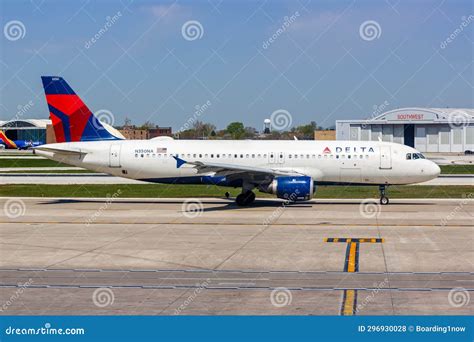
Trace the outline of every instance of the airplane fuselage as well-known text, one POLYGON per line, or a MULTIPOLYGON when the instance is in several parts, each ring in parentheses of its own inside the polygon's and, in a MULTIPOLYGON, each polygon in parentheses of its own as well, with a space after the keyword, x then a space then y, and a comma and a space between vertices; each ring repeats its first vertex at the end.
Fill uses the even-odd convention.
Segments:
POLYGON ((215 163, 280 170, 297 173, 311 177, 315 183, 370 184, 409 184, 423 182, 437 177, 440 171, 436 164, 424 158, 413 148, 395 143, 374 141, 319 141, 215 140, 174 140, 165 138, 148 140, 125 140, 74 142, 44 145, 36 149, 36 153, 45 157, 88 169, 121 177, 159 183, 181 183, 194 184, 211 183, 230 186, 241 186, 241 182, 226 182, 225 177, 213 177, 212 173, 199 173, 193 165, 185 164, 178 168, 176 157, 189 162, 215 163), (79 152, 82 154, 65 154, 48 151, 47 147, 79 152))

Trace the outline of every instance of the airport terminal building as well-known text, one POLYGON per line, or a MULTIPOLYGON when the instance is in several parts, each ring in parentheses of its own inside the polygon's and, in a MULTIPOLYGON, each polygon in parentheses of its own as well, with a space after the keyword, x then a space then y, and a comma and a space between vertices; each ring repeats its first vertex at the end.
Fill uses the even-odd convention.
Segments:
POLYGON ((51 121, 44 119, 16 119, 8 121, 0 121, 0 130, 4 131, 7 137, 13 140, 24 140, 39 141, 43 143, 47 143, 47 127, 51 125, 51 121))
POLYGON ((467 150, 474 151, 474 109, 444 108, 402 108, 389 111, 365 120, 336 120, 336 140, 373 141, 380 140, 404 144, 415 148, 421 152, 463 152, 467 150))

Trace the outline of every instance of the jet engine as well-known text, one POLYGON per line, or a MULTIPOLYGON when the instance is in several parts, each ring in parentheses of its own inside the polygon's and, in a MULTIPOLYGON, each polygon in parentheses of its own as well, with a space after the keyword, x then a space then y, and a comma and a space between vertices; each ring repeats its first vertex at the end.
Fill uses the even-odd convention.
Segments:
POLYGON ((272 194, 275 194, 278 198, 285 199, 291 201, 302 201, 311 199, 315 190, 314 184, 312 178, 308 176, 299 176, 291 177, 283 176, 276 178, 268 185, 263 188, 264 189, 260 188, 260 191, 272 194))

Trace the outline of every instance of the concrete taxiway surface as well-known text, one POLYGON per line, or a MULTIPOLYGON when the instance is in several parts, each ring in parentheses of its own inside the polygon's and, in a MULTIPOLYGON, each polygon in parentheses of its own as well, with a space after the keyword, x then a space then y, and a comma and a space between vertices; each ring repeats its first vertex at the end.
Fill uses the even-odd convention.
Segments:
POLYGON ((247 208, 236 207, 233 202, 221 199, 80 199, 0 198, 0 207, 4 208, 0 221, 0 314, 341 314, 436 314, 465 315, 474 313, 474 200, 394 200, 387 206, 364 204, 357 200, 317 200, 302 204, 287 205, 277 200, 262 200, 247 208))
MULTIPOLYGON (((55 173, 42 174, 38 173, 0 173, 0 184, 147 184, 146 182, 111 176, 106 174, 90 173, 55 173)), ((420 183, 415 185, 474 185, 474 175, 442 175, 437 178, 426 182, 420 183)))

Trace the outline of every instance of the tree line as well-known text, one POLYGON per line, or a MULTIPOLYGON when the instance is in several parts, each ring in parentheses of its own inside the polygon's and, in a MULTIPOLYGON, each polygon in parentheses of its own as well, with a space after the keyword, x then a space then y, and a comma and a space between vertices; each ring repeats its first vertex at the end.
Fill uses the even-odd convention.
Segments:
MULTIPOLYGON (((232 139, 236 140, 245 139, 256 139, 281 140, 298 138, 300 140, 310 140, 314 139, 314 131, 323 129, 322 127, 317 125, 316 121, 311 121, 310 123, 293 127, 287 130, 272 130, 266 133, 257 131, 254 127, 246 126, 241 122, 230 122, 225 129, 218 130, 214 124, 196 120, 190 126, 190 128, 172 134, 177 138, 182 139, 232 139)), ((153 123, 149 121, 140 126, 132 126, 137 129, 149 129, 157 126, 153 123)), ((131 122, 127 119, 123 128, 131 126, 131 122)))

